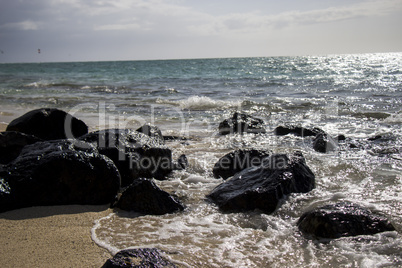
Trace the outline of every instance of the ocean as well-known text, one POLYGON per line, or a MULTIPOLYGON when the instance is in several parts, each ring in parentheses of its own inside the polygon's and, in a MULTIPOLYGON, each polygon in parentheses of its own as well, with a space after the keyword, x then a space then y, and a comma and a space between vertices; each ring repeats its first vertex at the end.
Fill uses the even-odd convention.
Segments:
POLYGON ((126 248, 156 247, 164 251, 167 258, 182 267, 402 267, 402 132, 402 53, 373 54, 248 58, 136 61, 0 64, 0 123, 5 125, 15 118, 30 110, 43 107, 58 108, 70 113, 87 123, 91 131, 115 127, 136 129, 145 123, 151 123, 159 127, 164 135, 183 136, 188 140, 167 141, 167 146, 172 149, 174 159, 185 153, 189 161, 189 167, 185 170, 172 172, 168 180, 155 182, 163 189, 178 196, 187 208, 183 212, 158 216, 144 216, 129 212, 116 212, 96 221, 92 229, 93 241, 113 253, 126 248), (204 197, 223 180, 213 178, 212 168, 219 158, 227 153, 240 148, 266 149, 278 153, 302 152, 316 177, 316 188, 309 193, 288 195, 273 214, 267 215, 257 211, 245 213, 222 213, 204 197), (350 237, 324 241, 310 240, 297 230, 296 221, 306 210, 338 201, 350 201, 382 213, 389 218, 397 230, 369 236, 350 237), (340 144, 337 150, 327 153, 316 152, 312 147, 312 138, 302 138, 291 135, 274 136, 273 129, 286 124, 320 128, 334 137, 342 133, 356 148, 340 144), (218 136, 218 124, 231 116, 237 110, 265 120, 266 133, 218 136))

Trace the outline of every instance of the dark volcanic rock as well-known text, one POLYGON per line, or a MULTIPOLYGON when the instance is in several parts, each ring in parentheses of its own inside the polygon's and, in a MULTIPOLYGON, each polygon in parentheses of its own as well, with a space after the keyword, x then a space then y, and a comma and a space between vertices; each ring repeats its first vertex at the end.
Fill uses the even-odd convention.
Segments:
POLYGON ((187 168, 189 164, 186 155, 182 154, 184 155, 180 155, 177 161, 177 164, 175 166, 175 170, 183 170, 187 168))
POLYGON ((256 118, 246 114, 242 113, 235 112, 231 119, 226 119, 219 124, 219 134, 224 135, 236 133, 264 133, 266 132, 262 125, 264 124, 263 120, 256 118))
POLYGON ((337 142, 329 135, 324 133, 318 133, 313 142, 313 146, 314 150, 320 152, 325 153, 331 151, 336 150, 337 146, 337 142))
POLYGON ((353 203, 345 202, 340 202, 340 203, 328 205, 321 207, 305 213, 301 216, 297 224, 299 228, 303 233, 311 235, 318 238, 337 238, 349 236, 366 235, 370 235, 386 231, 391 231, 395 230, 391 223, 383 216, 373 213, 369 210, 353 203))
POLYGON ((102 268, 152 268, 175 268, 176 266, 168 260, 164 258, 159 250, 155 248, 143 248, 141 249, 131 249, 121 250, 110 259, 106 261, 102 268))
POLYGON ((186 141, 189 139, 185 137, 176 136, 168 135, 164 135, 163 137, 165 141, 177 141, 175 140, 182 141, 186 141))
POLYGON ((99 153, 104 154, 114 161, 120 172, 122 179, 122 186, 129 186, 135 179, 142 178, 154 178, 162 181, 173 170, 172 155, 171 150, 165 146, 160 144, 159 140, 139 132, 127 129, 108 129, 90 133, 81 137, 80 140, 92 143, 98 148, 99 153))
POLYGON ((12 121, 7 127, 6 131, 16 131, 28 134, 33 135, 44 140, 51 140, 64 139, 78 137, 87 133, 88 133, 88 127, 84 122, 61 110, 46 108, 31 111, 12 121))
POLYGON ((320 133, 324 133, 324 131, 318 128, 307 128, 296 126, 280 126, 276 128, 275 127, 274 134, 280 136, 291 134, 298 136, 304 137, 309 136, 315 136, 320 133))
POLYGON ((221 210, 232 212, 247 211, 259 209, 268 214, 274 212, 280 199, 286 195, 292 193, 304 193, 312 190, 315 186, 315 176, 306 164, 303 156, 300 152, 296 152, 289 156, 282 154, 275 154, 265 158, 263 164, 259 167, 251 167, 240 172, 235 175, 230 179, 217 186, 207 197, 217 204, 221 210))
POLYGON ((167 213, 171 213, 182 210, 184 209, 183 205, 177 200, 172 196, 155 185, 155 183, 147 179, 137 179, 129 186, 124 189, 121 194, 119 194, 116 201, 112 206, 128 211, 133 211, 148 215, 162 215, 167 213))
POLYGON ((252 166, 259 166, 262 164, 262 160, 270 155, 269 151, 260 150, 252 149, 240 149, 227 154, 218 160, 218 162, 214 165, 213 170, 213 174, 215 178, 222 178, 225 180, 230 177, 243 170, 252 166))
POLYGON ((165 140, 160 129, 156 126, 155 126, 148 124, 144 124, 144 125, 136 130, 137 132, 144 133, 144 134, 154 138, 159 141, 161 145, 165 144, 165 140))
MULTIPOLYGON (((0 167, 0 211, 5 211, 13 209, 32 206, 78 204, 106 204, 111 202, 118 191, 120 186, 120 175, 114 163, 108 158, 98 153, 87 144, 87 150, 83 151, 77 148, 72 142, 65 140, 58 141, 38 142, 34 144, 25 146, 18 157, 10 163, 0 167)), ((81 143, 80 147, 85 147, 81 143)))
POLYGON ((5 132, 0 132, 0 164, 6 164, 17 158, 21 151, 24 146, 35 143, 42 140, 34 136, 25 134, 20 132, 10 131, 5 132))

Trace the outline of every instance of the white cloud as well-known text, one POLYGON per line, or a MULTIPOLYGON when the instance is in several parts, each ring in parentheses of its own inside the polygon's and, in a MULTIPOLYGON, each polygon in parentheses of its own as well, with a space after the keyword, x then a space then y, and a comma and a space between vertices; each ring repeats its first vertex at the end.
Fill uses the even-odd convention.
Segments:
POLYGON ((138 30, 143 28, 138 24, 134 23, 129 23, 127 24, 109 24, 105 25, 95 26, 94 30, 98 31, 102 31, 119 30, 138 30))
POLYGON ((38 30, 40 25, 40 23, 29 20, 25 20, 25 21, 9 23, 4 24, 0 26, 1 29, 21 30, 38 30))
POLYGON ((116 0, 112 1, 100 0, 53 0, 53 7, 58 7, 59 10, 65 10, 62 15, 67 18, 70 16, 75 17, 89 25, 95 30, 130 30, 134 31, 144 29, 157 33, 161 32, 168 33, 180 33, 180 35, 195 35, 204 36, 229 35, 242 33, 246 34, 265 32, 286 27, 326 23, 372 16, 383 16, 402 8, 401 0, 364 1, 357 4, 305 11, 294 10, 272 15, 267 15, 258 10, 235 14, 217 15, 211 15, 206 11, 202 12, 183 5, 186 1, 162 0, 116 0))
POLYGON ((209 34, 214 35, 232 32, 238 32, 249 33, 267 31, 288 27, 326 23, 370 17, 380 17, 402 9, 402 0, 386 0, 384 1, 367 1, 354 5, 305 11, 301 11, 295 10, 273 15, 265 15, 260 12, 255 12, 232 14, 216 17, 211 20, 210 18, 202 24, 187 26, 193 31, 197 31, 204 36, 209 34))

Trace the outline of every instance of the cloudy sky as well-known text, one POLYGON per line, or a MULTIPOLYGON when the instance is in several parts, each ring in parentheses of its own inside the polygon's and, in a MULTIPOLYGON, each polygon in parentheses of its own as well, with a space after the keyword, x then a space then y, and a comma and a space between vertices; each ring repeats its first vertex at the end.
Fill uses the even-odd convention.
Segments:
POLYGON ((0 0, 0 62, 129 60, 228 57, 272 56, 380 52, 402 52, 402 0, 233 0, 0 0))

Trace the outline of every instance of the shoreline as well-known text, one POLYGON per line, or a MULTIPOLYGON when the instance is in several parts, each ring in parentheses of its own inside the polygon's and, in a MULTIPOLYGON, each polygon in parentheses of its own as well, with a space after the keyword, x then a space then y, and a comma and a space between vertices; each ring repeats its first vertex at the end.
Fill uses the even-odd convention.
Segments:
POLYGON ((91 230, 94 224, 94 221, 111 213, 112 209, 107 205, 89 206, 91 205, 68 205, 64 206, 32 207, 8 211, 0 214, 0 227, 1 231, 0 242, 2 249, 0 253, 3 267, 101 267, 111 255, 107 250, 97 245, 91 238, 91 230))

